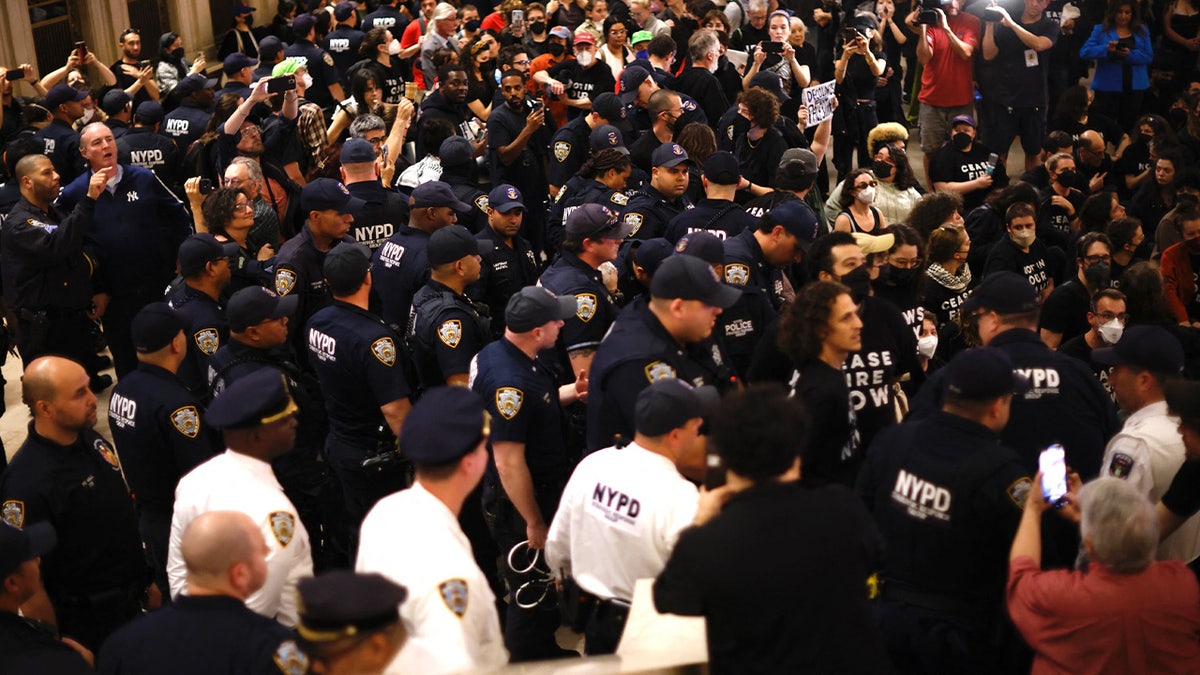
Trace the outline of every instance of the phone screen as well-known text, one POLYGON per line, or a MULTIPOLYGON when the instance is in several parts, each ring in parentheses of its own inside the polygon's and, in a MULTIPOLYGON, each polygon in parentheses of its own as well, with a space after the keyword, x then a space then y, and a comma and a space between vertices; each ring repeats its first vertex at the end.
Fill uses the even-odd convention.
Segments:
POLYGON ((1058 444, 1054 444, 1042 451, 1039 456, 1039 469, 1042 474, 1042 489, 1044 498, 1052 505, 1060 505, 1067 492, 1065 456, 1063 447, 1058 444))

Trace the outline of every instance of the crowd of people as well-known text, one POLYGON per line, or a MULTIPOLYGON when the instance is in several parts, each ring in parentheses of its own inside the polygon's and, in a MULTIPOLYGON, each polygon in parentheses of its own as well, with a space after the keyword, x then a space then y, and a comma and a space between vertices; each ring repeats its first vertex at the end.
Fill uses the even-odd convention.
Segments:
POLYGON ((0 70, 0 261, 6 345, 20 358, 29 434, 0 474, 0 664, 3 672, 469 672, 580 654, 559 642, 563 626, 583 634, 586 655, 617 653, 640 579, 654 578, 652 600, 660 613, 705 616, 710 667, 716 672, 1191 673, 1200 662, 1200 205, 1200 9, 1187 0, 781 2, 777 0, 505 0, 495 7, 426 0, 279 0, 277 16, 255 26, 255 8, 236 2, 212 64, 176 33, 121 32, 111 67, 78 42, 61 68, 41 76, 31 64, 0 70), (97 394, 109 389, 108 438, 97 432, 97 394), (1019 137, 1024 166, 1010 176, 1008 151, 1019 137))

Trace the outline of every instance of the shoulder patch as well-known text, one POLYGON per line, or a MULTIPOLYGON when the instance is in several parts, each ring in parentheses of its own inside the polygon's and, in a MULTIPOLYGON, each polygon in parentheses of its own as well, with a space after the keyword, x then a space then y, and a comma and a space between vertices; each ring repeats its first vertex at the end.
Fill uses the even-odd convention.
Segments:
POLYGON ((1006 491, 1009 497, 1018 508, 1023 509, 1025 505, 1030 489, 1032 489, 1032 482, 1030 478, 1026 477, 1022 477, 1011 484, 1006 491))
POLYGON ((282 268, 275 271, 274 284, 276 293, 281 296, 286 296, 294 289, 297 281, 297 275, 293 270, 282 268))
POLYGON ((451 348, 456 348, 460 342, 462 337, 462 325, 460 320, 454 319, 443 322, 437 329, 439 339, 442 343, 451 348))
POLYGON ((488 211, 489 205, 489 200, 488 195, 482 194, 475 198, 474 203, 477 208, 481 211, 485 213, 488 211))
POLYGON ((676 378, 676 370, 668 364, 660 361, 654 361, 645 367, 645 373, 648 381, 652 383, 662 379, 672 378, 676 378))
POLYGON ((194 334, 194 340, 197 347, 204 355, 212 356, 219 349, 219 336, 216 328, 204 328, 194 334))
POLYGON ((1123 479, 1128 477, 1131 472, 1134 465, 1134 461, 1132 457, 1124 453, 1115 453, 1108 468, 1109 475, 1115 477, 1123 479))
POLYGON ((750 271, 748 266, 741 263, 733 263, 725 266, 725 280, 727 283, 743 286, 749 283, 750 271))
POLYGON ((596 313, 597 305, 597 295, 590 293, 582 293, 575 296, 577 304, 576 316, 585 323, 590 321, 596 313))
POLYGON ((560 163, 565 162, 569 157, 572 147, 571 143, 564 141, 558 141, 554 143, 553 151, 555 159, 560 163))
POLYGON ((461 619, 465 614, 468 606, 468 586, 466 580, 459 578, 454 578, 441 582, 438 587, 441 596, 447 608, 461 619))
POLYGON ((631 231, 630 236, 636 234, 644 223, 644 218, 642 214, 633 212, 625 214, 623 220, 624 224, 633 228, 631 231))
POLYGON ((98 438, 93 441, 93 447, 110 466, 115 471, 120 471, 121 469, 118 457, 116 453, 110 445, 102 438, 98 438))
POLYGON ((295 516, 291 513, 284 511, 277 511, 269 514, 269 519, 273 534, 280 546, 285 547, 293 540, 295 532, 295 516))
POLYGON ((372 353, 380 362, 389 367, 393 366, 396 361, 396 348, 393 339, 389 337, 383 337, 374 341, 371 346, 372 353))
POLYGON ((24 524, 25 510, 24 502, 20 500, 6 500, 0 507, 0 517, 4 522, 13 527, 22 528, 24 524))
POLYGON ((334 61, 331 55, 327 52, 323 52, 322 60, 327 66, 334 67, 334 61))
POLYGON ((522 390, 512 387, 502 387, 496 390, 495 398, 497 410, 502 417, 507 420, 512 420, 520 411, 524 398, 524 394, 522 390))
POLYGON ((303 675, 310 670, 310 660, 307 654, 301 650, 294 640, 286 640, 280 643, 273 656, 273 660, 283 675, 303 675))
POLYGON ((174 411, 170 417, 172 424, 177 431, 187 437, 193 439, 197 437, 200 425, 200 420, 197 406, 189 405, 180 408, 174 411))
POLYGON ((615 204, 623 206, 627 205, 628 201, 628 197, 624 194, 620 192, 614 192, 610 197, 610 201, 615 204))

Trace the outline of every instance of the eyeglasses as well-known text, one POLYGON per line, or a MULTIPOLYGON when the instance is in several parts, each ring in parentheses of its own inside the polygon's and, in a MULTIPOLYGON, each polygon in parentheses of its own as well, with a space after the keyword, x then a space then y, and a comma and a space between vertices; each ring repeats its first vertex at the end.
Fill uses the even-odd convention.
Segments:
POLYGON ((380 136, 380 137, 368 139, 365 139, 374 146, 380 146, 385 142, 386 138, 385 136, 380 136))
POLYGON ((224 183, 226 187, 236 187, 240 185, 244 182, 243 179, 237 178, 225 178, 224 183))
POLYGON ((1106 263, 1111 263, 1111 255, 1105 254, 1100 255, 1093 255, 1084 257, 1084 261, 1090 265, 1103 262, 1106 263))
POLYGON ((871 180, 870 182, 864 183, 855 184, 855 189, 860 189, 868 187, 877 187, 878 184, 877 181, 871 180))
POLYGON ((513 65, 520 66, 529 66, 531 62, 529 59, 524 59, 522 60, 512 61, 513 65))
POLYGON ((234 209, 236 211, 252 211, 253 209, 252 205, 248 202, 239 202, 235 204, 234 209))
POLYGON ((1096 313, 1096 315, 1106 323, 1116 319, 1123 324, 1126 323, 1128 317, 1127 313, 1115 313, 1108 311, 1096 313))
POLYGON ((240 130, 239 134, 242 136, 248 135, 255 136, 261 136, 261 129, 256 126, 250 126, 240 130))
POLYGON ((892 267, 904 269, 909 269, 919 267, 923 264, 923 259, 919 257, 909 259, 892 257, 889 260, 892 267))
POLYGON ((610 34, 615 35, 623 35, 627 34, 627 29, 623 28, 614 28, 609 31, 610 34))

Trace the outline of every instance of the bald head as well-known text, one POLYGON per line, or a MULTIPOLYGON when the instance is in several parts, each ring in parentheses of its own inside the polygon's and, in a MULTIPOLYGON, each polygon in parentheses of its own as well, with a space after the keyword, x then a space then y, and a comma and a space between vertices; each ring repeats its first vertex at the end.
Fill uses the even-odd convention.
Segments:
POLYGON ((61 357, 48 356, 34 359, 26 369, 22 378, 22 400, 30 409, 32 416, 37 417, 36 407, 39 402, 53 402, 64 387, 69 386, 82 374, 86 384, 87 376, 83 367, 74 361, 61 357))
POLYGON ((1079 135, 1079 142, 1081 146, 1085 146, 1093 152, 1098 153, 1104 151, 1105 143, 1100 133, 1094 130, 1087 130, 1079 135))
POLYGON ((14 168, 15 176, 18 180, 25 177, 31 176, 36 173, 41 161, 50 162, 50 159, 45 154, 31 154, 19 159, 14 168))
POLYGON ((233 511, 213 511, 202 514, 189 523, 182 535, 180 550, 187 569, 189 586, 215 590, 229 590, 232 568, 239 563, 253 567, 258 559, 265 557, 267 551, 265 539, 253 521, 244 513, 233 511))

